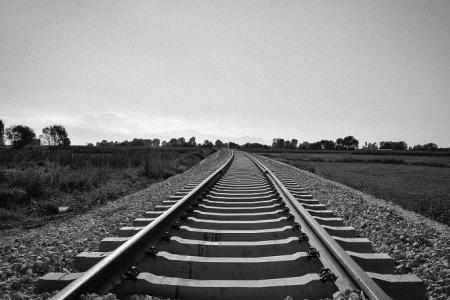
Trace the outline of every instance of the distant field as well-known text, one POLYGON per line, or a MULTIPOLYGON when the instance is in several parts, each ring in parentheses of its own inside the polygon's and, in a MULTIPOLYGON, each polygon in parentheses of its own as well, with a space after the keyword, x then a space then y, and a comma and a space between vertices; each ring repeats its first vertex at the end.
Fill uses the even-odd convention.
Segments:
POLYGON ((443 156, 447 153, 435 153, 441 155, 431 156, 432 152, 422 153, 423 155, 417 155, 418 153, 411 152, 410 155, 400 155, 397 151, 395 155, 388 152, 381 154, 364 154, 360 152, 330 152, 330 153, 319 151, 314 152, 298 153, 287 152, 273 153, 267 152, 258 154, 269 156, 269 157, 292 158, 296 160, 304 161, 327 162, 335 162, 354 163, 358 162, 369 163, 381 163, 419 165, 443 167, 450 167, 450 154, 443 156))
POLYGON ((134 148, 130 147, 110 148, 102 148, 74 147, 69 149, 54 149, 38 148, 17 150, 9 149, 0 149, 0 229, 22 226, 33 227, 44 223, 46 219, 53 218, 58 215, 58 208, 63 207, 69 207, 69 212, 75 214, 85 211, 95 206, 118 198, 144 188, 154 182, 182 172, 186 170, 200 161, 213 150, 209 149, 187 148, 134 148))
POLYGON ((419 156, 355 155, 344 153, 299 153, 260 153, 260 154, 292 165, 373 195, 380 198, 393 202, 403 207, 450 226, 450 157, 419 156))

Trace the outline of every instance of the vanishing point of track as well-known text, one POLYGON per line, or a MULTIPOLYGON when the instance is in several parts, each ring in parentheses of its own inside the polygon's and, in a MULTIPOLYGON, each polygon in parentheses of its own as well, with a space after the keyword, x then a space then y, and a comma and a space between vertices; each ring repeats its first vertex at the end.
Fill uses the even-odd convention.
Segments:
POLYGON ((394 275, 393 260, 387 254, 373 252, 371 243, 366 239, 358 237, 354 228, 345 226, 343 222, 296 183, 282 174, 275 174, 253 156, 237 150, 227 162, 206 179, 194 181, 151 211, 145 213, 143 218, 136 219, 132 226, 120 228, 117 237, 103 239, 98 252, 84 252, 75 257, 75 266, 80 273, 49 273, 38 281, 38 290, 62 289, 53 299, 74 299, 83 293, 94 292, 101 294, 112 292, 121 298, 134 294, 144 294, 181 299, 283 299, 288 296, 294 299, 311 299, 332 298, 337 293, 349 290, 356 291, 369 299, 425 299, 425 289, 422 281, 412 274, 394 275))

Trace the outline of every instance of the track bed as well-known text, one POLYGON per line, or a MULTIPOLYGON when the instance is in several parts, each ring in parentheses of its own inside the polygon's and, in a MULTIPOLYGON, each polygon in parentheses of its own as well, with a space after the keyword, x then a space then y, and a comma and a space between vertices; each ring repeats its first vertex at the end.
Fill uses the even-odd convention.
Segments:
POLYGON ((190 299, 283 299, 289 296, 295 299, 310 299, 331 298, 339 292, 354 290, 370 299, 424 299, 424 284, 414 275, 393 275, 393 260, 385 254, 373 253, 370 241, 357 236, 353 228, 345 226, 342 221, 324 206, 319 204, 310 194, 295 183, 281 174, 274 175, 257 160, 241 152, 237 152, 224 166, 204 180, 196 180, 158 206, 155 211, 149 211, 141 218, 135 220, 132 226, 122 228, 116 237, 104 239, 100 246, 100 252, 88 252, 80 254, 75 261, 81 273, 72 274, 47 274, 40 281, 39 289, 58 288, 71 283, 56 295, 54 299, 65 299, 74 298, 82 292, 114 293, 121 298, 135 294, 147 294, 162 297, 190 299))

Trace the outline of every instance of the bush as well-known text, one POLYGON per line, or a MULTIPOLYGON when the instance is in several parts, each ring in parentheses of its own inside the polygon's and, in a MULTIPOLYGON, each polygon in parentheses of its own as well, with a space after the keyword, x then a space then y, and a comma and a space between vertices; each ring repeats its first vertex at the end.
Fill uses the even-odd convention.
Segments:
POLYGON ((0 207, 5 208, 13 208, 18 206, 19 205, 26 203, 29 198, 26 196, 28 195, 27 191, 23 189, 18 187, 14 187, 10 188, 5 186, 0 186, 0 207))
POLYGON ((26 190, 28 194, 28 197, 33 198, 38 198, 44 195, 47 189, 46 182, 48 177, 42 170, 36 169, 30 169, 23 171, 18 171, 13 173, 14 175, 11 181, 11 186, 22 188, 26 190))

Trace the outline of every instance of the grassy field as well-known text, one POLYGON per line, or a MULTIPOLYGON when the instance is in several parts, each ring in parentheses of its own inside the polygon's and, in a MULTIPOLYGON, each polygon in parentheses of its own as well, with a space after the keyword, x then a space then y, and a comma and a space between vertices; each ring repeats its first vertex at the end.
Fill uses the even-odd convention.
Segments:
POLYGON ((69 207, 69 213, 76 214, 144 188, 150 184, 184 171, 197 163, 214 150, 209 149, 187 148, 178 149, 124 148, 98 148, 75 147, 68 149, 54 149, 38 148, 18 150, 6 149, 0 149, 0 229, 22 226, 29 228, 42 225, 46 220, 59 216, 62 207, 69 207))
POLYGON ((403 207, 450 226, 450 157, 419 156, 359 155, 354 155, 347 153, 275 153, 260 153, 266 156, 292 165, 373 195, 380 198, 393 202, 403 207))

